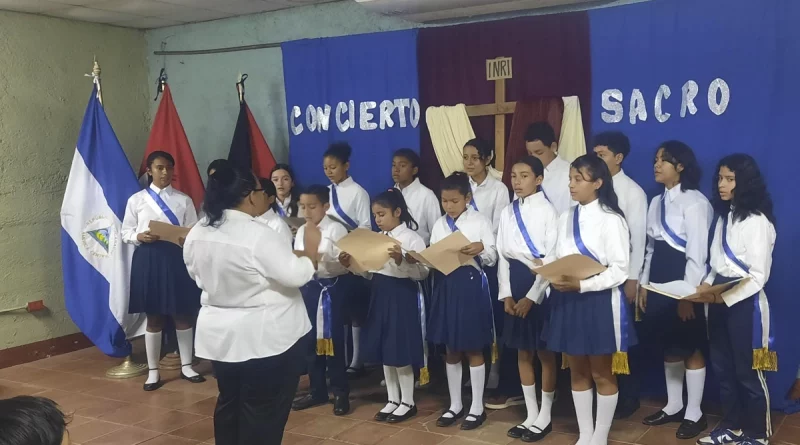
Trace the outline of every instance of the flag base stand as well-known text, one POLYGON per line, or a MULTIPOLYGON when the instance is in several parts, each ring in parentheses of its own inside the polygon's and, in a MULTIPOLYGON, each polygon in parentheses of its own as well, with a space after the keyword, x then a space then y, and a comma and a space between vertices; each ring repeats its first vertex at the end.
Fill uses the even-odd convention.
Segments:
POLYGON ((126 379, 144 375, 148 373, 148 368, 146 364, 140 364, 133 362, 132 358, 129 355, 121 364, 110 369, 106 373, 106 378, 117 379, 126 379))
POLYGON ((172 352, 165 355, 159 363, 159 368, 163 370, 177 370, 181 368, 181 361, 180 356, 177 352, 172 352))

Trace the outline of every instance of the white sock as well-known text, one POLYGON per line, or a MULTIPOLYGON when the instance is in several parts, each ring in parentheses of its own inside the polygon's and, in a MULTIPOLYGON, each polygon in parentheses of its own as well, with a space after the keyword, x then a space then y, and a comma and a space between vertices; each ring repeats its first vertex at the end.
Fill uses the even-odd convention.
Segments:
POLYGON ((400 402, 400 389, 397 370, 395 367, 383 366, 387 391, 388 399, 389 403, 381 410, 381 413, 392 413, 397 409, 400 402))
MULTIPOLYGON (((461 362, 454 364, 446 363, 446 372, 451 403, 449 410, 456 414, 460 413, 463 409, 461 389, 462 373, 462 366, 461 362)), ((449 418, 455 417, 454 416, 446 412, 442 417, 449 418)))
POLYGON ((684 376, 686 369, 683 361, 671 363, 669 361, 664 363, 668 399, 668 403, 662 411, 668 415, 674 415, 683 409, 683 388, 684 376))
POLYGON ((499 360, 496 362, 491 364, 490 368, 489 377, 485 387, 488 389, 495 389, 499 386, 500 370, 500 362, 499 360))
POLYGON ((594 429, 593 417, 592 412, 594 395, 593 388, 585 391, 572 391, 572 392, 580 434, 579 439, 576 445, 589 445, 592 440, 594 429))
POLYGON ((470 367, 470 373, 472 384, 472 402, 469 414, 480 416, 484 410, 483 398, 486 373, 485 365, 480 365, 475 367, 470 367))
POLYGON ((685 414, 685 419, 696 422, 703 416, 701 405, 704 391, 704 387, 706 376, 706 367, 695 370, 686 370, 687 400, 687 406, 685 414))
POLYGON ((533 425, 539 429, 539 430, 543 430, 551 424, 551 415, 552 405, 554 400, 555 392, 548 392, 542 391, 542 396, 541 407, 539 411, 539 415, 533 425))
POLYGON ((406 367, 397 368, 397 372, 399 379, 402 403, 405 404, 398 407, 394 414, 398 416, 404 415, 412 409, 404 405, 414 406, 414 372, 412 366, 404 366, 406 367))
POLYGON ((194 371, 192 367, 193 355, 193 329, 190 328, 185 330, 176 330, 176 334, 180 355, 182 368, 181 371, 185 376, 191 378, 200 375, 194 371))
POLYGON ((527 419, 521 424, 527 428, 530 428, 538 418, 539 414, 539 409, 536 394, 536 384, 529 386, 522 385, 523 392, 527 413, 527 419))
POLYGON ((618 393, 608 396, 597 394, 597 417, 595 429, 590 444, 593 445, 607 445, 608 441, 608 437, 616 408, 618 397, 618 393))
POLYGON ((351 368, 360 369, 363 365, 360 359, 360 335, 361 327, 352 326, 352 333, 353 351, 352 358, 350 366, 351 368))
POLYGON ((154 384, 158 382, 160 377, 159 372, 159 365, 162 340, 162 332, 152 333, 148 331, 145 334, 145 342, 147 359, 149 371, 147 381, 146 379, 146 384, 154 384))

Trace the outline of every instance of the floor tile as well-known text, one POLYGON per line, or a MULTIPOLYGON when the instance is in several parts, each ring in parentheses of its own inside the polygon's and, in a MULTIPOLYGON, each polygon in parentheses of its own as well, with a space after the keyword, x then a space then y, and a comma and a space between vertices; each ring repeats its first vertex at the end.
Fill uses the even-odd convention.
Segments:
POLYGON ((486 443, 497 445, 506 445, 515 440, 507 436, 507 431, 515 425, 514 423, 498 422, 485 422, 480 428, 469 431, 463 431, 459 429, 453 430, 454 436, 466 438, 486 443))
MULTIPOLYGON (((558 432, 552 432, 543 439, 538 442, 537 441, 537 445, 574 445, 578 439, 576 435, 557 433, 558 432)), ((611 441, 608 442, 611 444, 611 441)))
POLYGON ((800 445, 800 427, 793 426, 784 424, 778 428, 772 440, 777 443, 784 443, 796 445, 800 445))
POLYGON ((170 410, 139 404, 130 404, 119 409, 100 415, 99 419, 110 422, 126 425, 134 425, 145 420, 162 416, 171 411, 170 410))
POLYGON ((450 437, 448 436, 427 432, 405 429, 379 443, 381 445, 437 445, 442 443, 450 437))
POLYGON ((93 421, 72 427, 71 425, 68 428, 70 439, 74 442, 83 444, 94 439, 125 428, 125 426, 97 420, 93 420, 93 421))
POLYGON ((345 431, 357 425, 362 422, 339 417, 320 415, 303 425, 293 428, 292 431, 306 435, 325 439, 332 438, 345 431))
POLYGON ((609 435, 609 440, 630 443, 637 443, 638 440, 651 428, 641 423, 637 423, 625 421, 615 420, 612 425, 609 435))
POLYGON ((198 422, 207 418, 207 417, 179 411, 169 411, 158 416, 149 418, 138 423, 133 424, 137 427, 149 430, 156 431, 163 433, 168 433, 198 422))
POLYGON ((316 445, 322 443, 323 439, 315 437, 291 433, 285 433, 283 438, 282 445, 316 445))
POLYGON ((126 427, 122 429, 86 442, 83 442, 82 445, 136 445, 156 437, 160 435, 160 433, 139 428, 133 427, 126 427))
POLYGON ((683 445, 696 443, 694 439, 686 440, 676 439, 676 429, 653 427, 648 430, 638 441, 637 443, 643 445, 683 445))
MULTIPOLYGON (((75 414, 92 418, 98 418, 105 414, 129 407, 131 404, 126 402, 97 398, 91 398, 84 407, 76 411, 75 414)), ((106 421, 110 421, 107 418, 106 421)))
POLYGON ((205 441, 214 438, 214 432, 213 419, 207 418, 200 421, 169 432, 170 435, 172 435, 196 441, 205 441))
MULTIPOLYGON (((785 425, 800 427, 800 413, 796 413, 785 416, 785 417, 782 424, 785 425)), ((775 427, 776 425, 772 426, 775 427)))
POLYGON ((212 417, 214 413, 216 406, 217 401, 217 397, 215 396, 207 399, 202 400, 191 405, 181 408, 180 411, 212 417))
POLYGON ((365 422, 348 429, 335 436, 334 439, 358 445, 375 445, 401 431, 401 428, 396 427, 385 424, 380 424, 369 422, 365 422))
POLYGON ((314 415, 303 412, 292 411, 289 416, 287 423, 285 427, 285 431, 290 431, 299 426, 304 425, 310 422, 318 416, 314 415))
POLYGON ((162 435, 155 438, 142 443, 141 445, 197 445, 202 442, 187 439, 175 436, 166 435, 162 435))

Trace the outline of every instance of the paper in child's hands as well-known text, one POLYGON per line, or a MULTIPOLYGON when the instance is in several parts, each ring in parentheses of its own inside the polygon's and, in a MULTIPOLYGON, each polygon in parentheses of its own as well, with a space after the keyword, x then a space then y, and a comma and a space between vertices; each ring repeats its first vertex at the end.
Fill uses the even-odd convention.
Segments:
POLYGON ((420 263, 426 266, 441 271, 444 275, 448 275, 458 268, 472 261, 473 257, 460 252, 463 248, 471 244, 469 240, 458 230, 445 238, 429 247, 421 252, 408 252, 409 255, 420 263))
POLYGON ((558 281, 560 277, 565 276, 583 280, 598 274, 606 270, 606 267, 586 255, 574 254, 559 259, 545 265, 533 268, 533 271, 549 281, 558 281))
POLYGON ((170 242, 179 246, 183 246, 185 239, 190 232, 189 228, 174 225, 157 221, 150 221, 149 226, 149 233, 158 237, 160 240, 170 242))
POLYGON ((389 237, 384 234, 361 228, 357 228, 339 240, 336 244, 339 249, 349 254, 351 267, 355 267, 361 273, 373 270, 379 270, 390 260, 389 250, 400 245, 398 241, 389 237))

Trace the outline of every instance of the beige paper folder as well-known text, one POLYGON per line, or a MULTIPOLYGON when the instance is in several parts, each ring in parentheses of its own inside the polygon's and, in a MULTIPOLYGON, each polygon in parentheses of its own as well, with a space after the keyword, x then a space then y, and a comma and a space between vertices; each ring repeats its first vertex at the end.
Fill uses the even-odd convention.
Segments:
MULTIPOLYGON (((652 283, 640 286, 644 289, 678 300, 698 298, 700 294, 696 292, 696 288, 682 281, 659 284, 661 283, 652 283)), ((748 278, 742 278, 726 283, 712 286, 704 292, 708 293, 723 293, 739 283, 750 279, 748 278)))
POLYGON ((425 266, 438 270, 445 275, 448 275, 461 266, 468 263, 473 260, 473 257, 460 253, 461 249, 472 243, 458 230, 445 238, 429 247, 421 252, 409 252, 409 255, 425 266))
POLYGON ((158 236, 160 240, 170 242, 180 246, 181 245, 180 238, 185 239, 191 228, 182 227, 157 221, 150 221, 149 226, 149 233, 158 236))
POLYGON ((532 269, 537 273, 549 281, 555 281, 562 276, 567 276, 576 278, 582 280, 598 274, 606 270, 606 267, 585 255, 574 254, 559 259, 543 266, 532 269))
POLYGON ((337 247, 351 256, 353 261, 351 268, 354 272, 359 273, 368 271, 381 269, 389 259, 389 249, 395 246, 400 246, 400 242, 381 233, 373 232, 369 230, 361 228, 357 228, 351 232, 336 243, 337 247))

